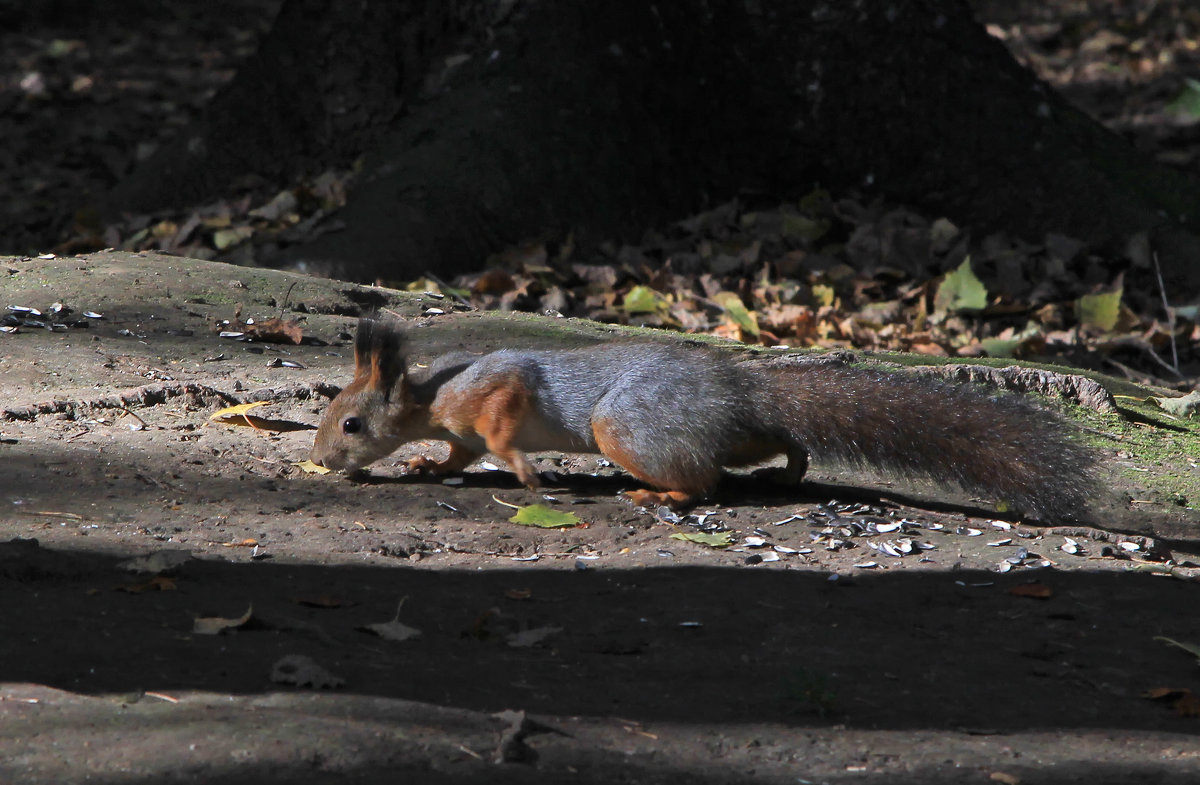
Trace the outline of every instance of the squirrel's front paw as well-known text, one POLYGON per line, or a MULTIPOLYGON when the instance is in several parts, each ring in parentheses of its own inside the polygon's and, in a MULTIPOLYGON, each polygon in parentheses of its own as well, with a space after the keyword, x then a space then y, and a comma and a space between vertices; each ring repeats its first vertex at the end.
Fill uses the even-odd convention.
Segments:
POLYGON ((408 474, 436 474, 440 467, 438 462, 426 456, 419 456, 406 461, 404 465, 408 474))

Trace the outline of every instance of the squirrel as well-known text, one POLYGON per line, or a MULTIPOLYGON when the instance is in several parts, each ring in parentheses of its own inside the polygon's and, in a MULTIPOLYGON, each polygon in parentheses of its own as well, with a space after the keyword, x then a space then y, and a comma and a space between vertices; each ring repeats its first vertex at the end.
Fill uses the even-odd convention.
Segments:
POLYGON ((723 467, 748 465, 786 454, 785 482, 800 482, 810 460, 871 467, 894 474, 921 475, 999 500, 1034 518, 1052 522, 1075 517, 1094 491, 1094 457, 1061 418, 1014 395, 993 395, 976 386, 828 362, 764 368, 708 347, 621 339, 584 348, 528 350, 505 349, 481 355, 457 353, 440 356, 416 378, 407 366, 407 332, 395 321, 363 317, 355 335, 355 377, 333 400, 318 429, 310 460, 329 469, 353 473, 411 441, 431 439, 449 442, 449 455, 443 462, 420 456, 407 462, 408 471, 441 474, 459 471, 487 452, 506 461, 523 484, 534 489, 540 482, 525 453, 545 451, 601 453, 652 488, 626 492, 637 506, 684 508, 706 497, 716 486, 723 467))

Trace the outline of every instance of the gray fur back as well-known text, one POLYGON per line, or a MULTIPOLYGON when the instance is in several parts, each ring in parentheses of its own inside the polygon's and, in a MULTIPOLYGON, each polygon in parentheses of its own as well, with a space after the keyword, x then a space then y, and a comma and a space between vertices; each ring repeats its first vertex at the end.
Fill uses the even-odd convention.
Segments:
POLYGON ((628 420, 655 418, 659 437, 721 432, 712 426, 717 419, 735 420, 750 404, 748 389, 750 381, 733 363, 715 361, 707 350, 639 342, 616 342, 569 350, 502 350, 480 357, 450 382, 453 387, 466 390, 515 369, 528 389, 535 394, 536 409, 544 421, 571 433, 574 438, 594 449, 591 425, 594 416, 611 416, 628 420))

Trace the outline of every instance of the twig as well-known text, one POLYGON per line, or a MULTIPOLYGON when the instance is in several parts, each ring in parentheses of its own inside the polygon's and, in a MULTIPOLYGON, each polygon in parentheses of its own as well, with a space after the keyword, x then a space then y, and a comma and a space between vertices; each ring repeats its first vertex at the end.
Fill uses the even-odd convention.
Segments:
POLYGON ((148 429, 148 424, 139 416, 126 407, 116 407, 121 412, 132 417, 140 423, 143 429, 148 429))
POLYGON ((1169 386, 1166 380, 1139 370, 1136 371, 1129 366, 1111 358, 1104 358, 1103 362, 1114 367, 1118 370, 1128 379, 1136 382, 1140 384, 1153 384, 1161 386, 1169 386))
POLYGON ((447 293, 457 301, 471 310, 476 310, 475 306, 466 299, 452 290, 452 288, 444 281, 426 269, 423 275, 437 284, 442 288, 444 293, 447 293))
POLYGON ((28 514, 42 516, 64 518, 69 520, 82 521, 84 520, 83 516, 75 513, 56 511, 34 511, 28 514))
POLYGON ((279 318, 282 318, 290 299, 290 295, 295 286, 297 285, 298 281, 293 281, 286 292, 279 310, 279 318))
MULTIPOLYGON (((1150 357, 1176 376, 1181 377, 1182 375, 1178 367, 1178 358, 1175 354, 1175 363, 1173 366, 1160 357, 1158 355, 1148 341, 1140 341, 1136 344, 1150 355, 1150 357)), ((1175 353, 1175 343, 1173 333, 1171 337, 1171 342, 1173 354, 1175 353)))
POLYGON ((1173 364, 1172 369, 1176 375, 1181 375, 1179 368, 1179 362, 1175 334, 1175 312, 1170 306, 1165 291, 1165 286, 1156 251, 1151 254, 1159 286, 1164 309, 1168 322, 1170 340, 1172 352, 1173 364))

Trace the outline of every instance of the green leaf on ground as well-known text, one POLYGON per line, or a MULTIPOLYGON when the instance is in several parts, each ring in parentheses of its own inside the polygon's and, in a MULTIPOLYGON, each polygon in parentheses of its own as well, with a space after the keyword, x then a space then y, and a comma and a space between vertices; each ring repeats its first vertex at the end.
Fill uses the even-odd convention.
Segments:
POLYGON ((783 215, 782 233, 785 237, 796 238, 812 242, 817 240, 829 231, 830 225, 829 221, 822 219, 815 219, 800 215, 783 215))
POLYGON ((836 293, 833 287, 825 284, 814 284, 811 288, 813 298, 816 303, 821 306, 833 306, 836 298, 836 293))
POLYGON ((980 344, 987 354, 988 357, 999 358, 1012 358, 1022 343, 1020 339, 985 338, 980 340, 980 344))
POLYGON ((734 324, 744 332, 756 337, 760 336, 760 329, 754 314, 750 312, 735 292, 719 292, 713 296, 713 300, 724 309, 727 316, 734 324))
POLYGON ((253 228, 249 226, 239 226, 233 228, 217 230, 213 235, 213 244, 216 249, 223 251, 241 243, 250 238, 254 232, 253 228))
POLYGON ((833 198, 829 191, 821 188, 817 188, 812 191, 801 198, 798 203, 800 209, 811 212, 829 212, 833 202, 833 198))
POLYGON ((987 306, 987 289, 973 272, 970 265, 969 255, 957 269, 946 274, 935 295, 934 306, 936 311, 941 312, 967 310, 981 310, 987 306))
POLYGON ((564 528, 578 525, 580 521, 575 513, 559 511, 542 504, 536 504, 520 508, 518 512, 508 520, 521 525, 533 526, 541 528, 564 528))
POLYGON ((1200 119, 1200 81, 1194 79, 1184 78, 1185 85, 1181 93, 1165 107, 1168 113, 1195 119, 1200 119))
POLYGON ((1113 291, 1081 296, 1077 304, 1078 316, 1083 325, 1097 328, 1104 331, 1112 331, 1116 325, 1120 314, 1120 304, 1123 291, 1123 287, 1118 287, 1113 291))
POLYGON ((687 541, 715 548, 723 548, 733 544, 734 540, 733 535, 728 532, 707 533, 687 531, 689 532, 677 532, 671 535, 670 538, 680 540, 687 541))
POLYGON ((634 286, 625 296, 622 307, 629 314, 644 313, 653 313, 665 310, 668 304, 662 294, 645 285, 634 286))

